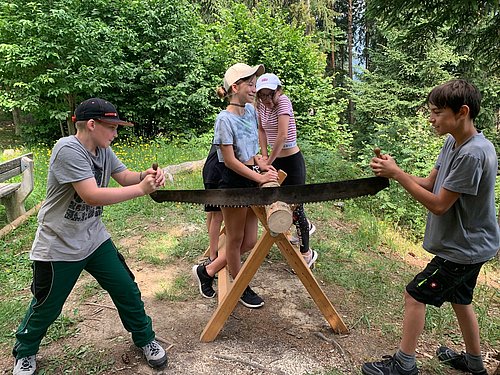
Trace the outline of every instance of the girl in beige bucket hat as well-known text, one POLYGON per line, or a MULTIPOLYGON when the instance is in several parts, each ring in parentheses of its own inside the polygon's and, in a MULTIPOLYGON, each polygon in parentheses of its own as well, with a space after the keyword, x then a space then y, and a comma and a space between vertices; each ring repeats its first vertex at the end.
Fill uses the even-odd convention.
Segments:
MULTIPOLYGON (((223 86, 218 88, 217 95, 229 102, 226 108, 219 113, 215 122, 213 143, 216 147, 219 161, 224 162, 224 166, 219 188, 240 188, 257 186, 264 183, 277 181, 278 175, 275 168, 266 164, 258 154, 259 148, 257 113, 253 104, 256 93, 256 78, 265 71, 263 65, 250 66, 242 63, 238 63, 231 66, 224 75, 223 86)), ((241 255, 253 248, 257 240, 258 220, 250 207, 221 207, 226 230, 226 257, 219 256, 208 265, 194 265, 192 271, 199 285, 200 294, 207 298, 215 298, 215 292, 212 286, 215 274, 227 264, 232 277, 235 278, 241 267, 241 255)), ((240 301, 244 306, 251 308, 258 308, 264 305, 264 301, 248 286, 241 296, 240 301)))

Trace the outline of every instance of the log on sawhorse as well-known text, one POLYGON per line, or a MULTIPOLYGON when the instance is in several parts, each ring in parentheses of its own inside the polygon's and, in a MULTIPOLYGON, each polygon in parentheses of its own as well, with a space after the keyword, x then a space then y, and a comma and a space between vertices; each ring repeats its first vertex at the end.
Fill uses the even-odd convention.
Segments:
MULTIPOLYGON (((293 269, 331 327, 335 333, 348 333, 348 329, 339 315, 320 287, 299 251, 291 244, 285 234, 281 233, 274 237, 270 235, 265 208, 260 206, 250 206, 265 229, 256 243, 233 282, 232 282, 226 266, 218 272, 218 306, 201 335, 200 340, 204 342, 210 342, 215 339, 237 304, 242 294, 268 254, 273 244, 277 246, 287 262, 293 269)), ((223 227, 219 240, 219 254, 225 251, 225 232, 223 227)))

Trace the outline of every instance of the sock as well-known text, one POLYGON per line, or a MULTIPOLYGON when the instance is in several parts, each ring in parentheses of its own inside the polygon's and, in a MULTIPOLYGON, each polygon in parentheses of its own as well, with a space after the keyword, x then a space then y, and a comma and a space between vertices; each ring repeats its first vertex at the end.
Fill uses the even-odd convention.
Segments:
POLYGON ((470 370, 476 371, 480 371, 484 369, 484 367, 481 355, 474 355, 467 353, 465 353, 465 360, 470 370))
POLYGON ((403 352, 399 349, 398 349, 395 355, 396 358, 404 370, 410 370, 416 366, 416 359, 415 354, 411 355, 409 355, 403 352))

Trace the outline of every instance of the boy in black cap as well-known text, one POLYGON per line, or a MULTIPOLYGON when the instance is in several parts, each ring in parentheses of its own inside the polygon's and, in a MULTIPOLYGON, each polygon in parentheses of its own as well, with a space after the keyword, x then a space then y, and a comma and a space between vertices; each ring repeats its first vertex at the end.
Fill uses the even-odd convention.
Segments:
POLYGON ((474 121, 480 110, 481 96, 476 87, 464 80, 456 79, 435 87, 428 95, 427 102, 430 112, 429 121, 438 135, 448 134, 434 167, 427 178, 422 178, 410 175, 401 170, 390 155, 379 155, 371 161, 370 166, 376 175, 394 179, 429 211, 423 244, 424 249, 435 256, 427 266, 406 287, 402 338, 397 352, 381 361, 364 363, 362 373, 366 375, 417 375, 416 350, 418 339, 424 328, 427 304, 439 307, 445 302, 450 302, 457 318, 465 345, 465 353, 458 353, 444 346, 439 347, 436 353, 439 360, 455 369, 475 375, 487 375, 481 357, 479 326, 472 304, 473 294, 477 279, 483 264, 495 256, 500 246, 500 236, 495 209, 495 184, 498 167, 497 155, 494 146, 474 125, 474 121))
POLYGON ((116 249, 102 221, 103 206, 121 202, 151 193, 165 184, 165 177, 162 170, 150 168, 142 172, 130 172, 109 147, 116 136, 118 125, 133 126, 128 122, 121 120, 114 106, 103 99, 91 98, 81 103, 76 109, 73 119, 76 123, 77 134, 60 139, 53 148, 50 160, 47 184, 47 195, 38 215, 38 227, 30 254, 33 265, 32 300, 24 319, 16 333, 16 342, 12 353, 16 357, 13 375, 30 375, 36 372, 36 356, 40 343, 48 328, 61 313, 63 305, 82 271, 87 270, 111 296, 124 326, 132 335, 133 343, 142 349, 149 365, 155 368, 167 365, 167 354, 156 340, 151 319, 145 312, 140 292, 132 274, 123 257, 116 249), (111 177, 122 186, 115 188, 107 186, 111 177))

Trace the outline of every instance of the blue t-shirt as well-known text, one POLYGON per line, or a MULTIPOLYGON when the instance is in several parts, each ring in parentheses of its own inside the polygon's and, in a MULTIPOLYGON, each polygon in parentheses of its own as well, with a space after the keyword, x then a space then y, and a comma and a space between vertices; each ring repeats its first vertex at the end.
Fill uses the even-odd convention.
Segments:
POLYGON ((243 163, 254 157, 258 152, 259 148, 258 133, 258 127, 257 112, 252 104, 247 103, 245 107, 245 113, 241 116, 226 110, 221 111, 218 115, 215 122, 214 137, 213 143, 217 146, 217 152, 219 161, 224 163, 224 160, 219 145, 232 145, 237 159, 243 163))
POLYGON ((441 187, 460 194, 459 198, 447 212, 439 216, 429 212, 426 227, 423 246, 427 251, 450 261, 461 264, 474 264, 484 262, 495 256, 500 246, 500 236, 495 207, 495 185, 498 163, 495 149, 491 142, 485 138, 483 134, 479 133, 471 138, 459 147, 455 148, 455 140, 451 135, 446 139, 435 166, 438 171, 433 191, 436 195, 440 191, 441 187))

